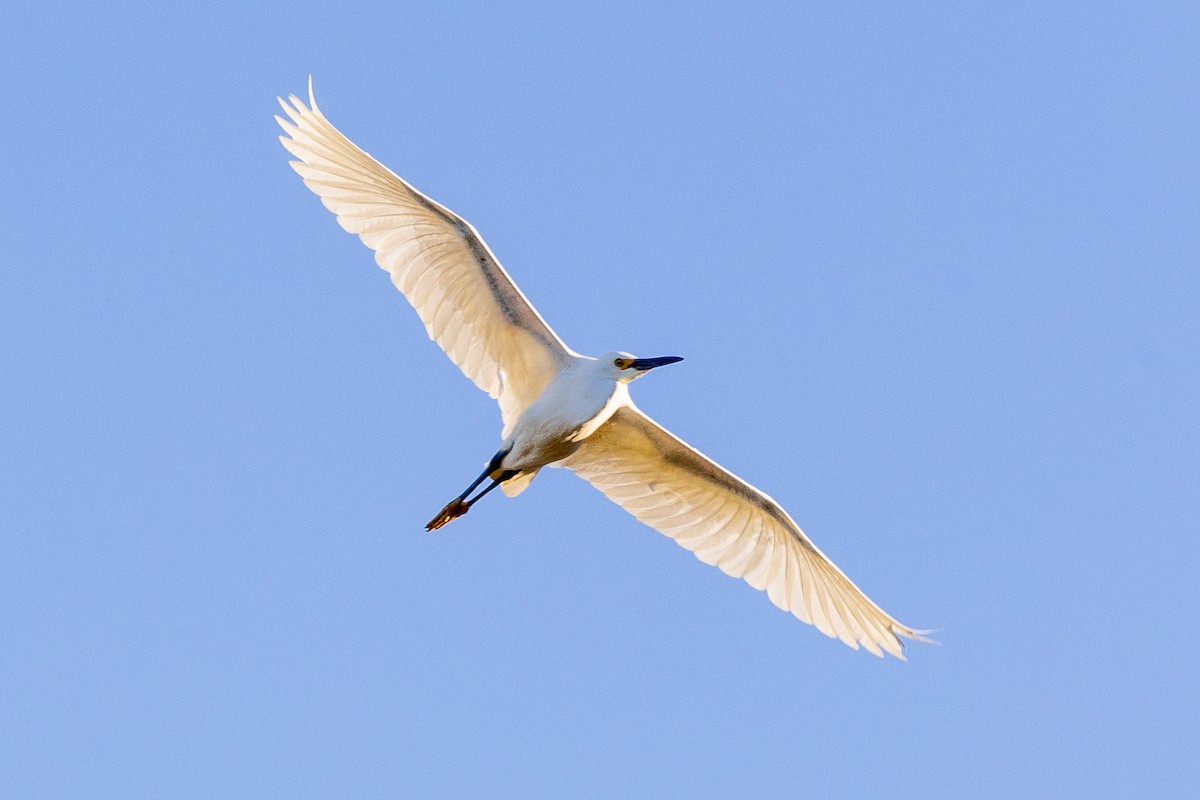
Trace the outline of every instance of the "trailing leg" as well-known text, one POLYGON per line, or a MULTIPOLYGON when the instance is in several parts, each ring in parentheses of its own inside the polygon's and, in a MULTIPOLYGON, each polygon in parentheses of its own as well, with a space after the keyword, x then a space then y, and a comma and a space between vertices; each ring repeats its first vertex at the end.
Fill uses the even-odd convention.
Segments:
POLYGON ((503 470, 500 465, 508 451, 504 450, 496 453, 488 464, 484 471, 472 482, 463 493, 445 506, 426 526, 427 531, 435 530, 467 512, 471 505, 501 483, 517 474, 516 470, 503 470), (474 498, 468 501, 466 497, 488 477, 492 478, 492 482, 474 498))

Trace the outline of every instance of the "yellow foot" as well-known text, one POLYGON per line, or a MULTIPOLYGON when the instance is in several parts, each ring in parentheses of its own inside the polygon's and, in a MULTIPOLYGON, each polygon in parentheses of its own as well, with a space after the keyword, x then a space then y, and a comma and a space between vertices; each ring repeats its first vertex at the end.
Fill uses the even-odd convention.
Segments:
POLYGON ((432 531, 440 528, 449 522, 467 513, 469 506, 461 499, 455 499, 446 505, 426 526, 426 531, 432 531))

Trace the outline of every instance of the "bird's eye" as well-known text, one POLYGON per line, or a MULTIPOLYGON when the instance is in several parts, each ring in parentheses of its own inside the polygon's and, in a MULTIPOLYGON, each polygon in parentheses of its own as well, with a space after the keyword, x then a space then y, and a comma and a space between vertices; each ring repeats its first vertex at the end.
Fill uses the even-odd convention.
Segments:
POLYGON ((628 358, 619 357, 614 360, 614 363, 617 368, 623 370, 628 368, 632 363, 634 359, 628 358))

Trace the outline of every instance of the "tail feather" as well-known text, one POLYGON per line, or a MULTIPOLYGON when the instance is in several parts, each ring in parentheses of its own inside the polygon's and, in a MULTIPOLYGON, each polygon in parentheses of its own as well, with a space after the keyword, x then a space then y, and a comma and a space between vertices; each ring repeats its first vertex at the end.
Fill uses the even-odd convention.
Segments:
POLYGON ((510 497, 516 496, 526 489, 536 475, 538 470, 526 472, 520 472, 515 476, 501 483, 500 487, 505 494, 510 497))

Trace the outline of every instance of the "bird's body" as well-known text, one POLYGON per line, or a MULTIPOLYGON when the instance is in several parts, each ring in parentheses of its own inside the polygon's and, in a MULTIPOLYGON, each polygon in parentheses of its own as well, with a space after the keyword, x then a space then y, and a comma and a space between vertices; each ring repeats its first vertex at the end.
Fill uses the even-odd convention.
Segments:
POLYGON ((629 382, 657 367, 681 360, 677 357, 638 358, 619 351, 594 359, 569 349, 535 311, 469 223, 414 189, 336 130, 317 109, 310 86, 309 106, 294 97, 281 103, 291 122, 276 117, 286 134, 280 141, 299 159, 291 164, 347 230, 360 236, 420 315, 429 333, 473 382, 499 402, 503 423, 502 444, 481 475, 426 526, 435 530, 467 512, 473 503, 499 485, 509 496, 521 492, 544 466, 568 467, 639 519, 671 537, 701 559, 767 593, 774 604, 851 646, 904 657, 900 637, 923 640, 921 633, 888 616, 821 553, 777 502, 673 436, 635 407, 628 390, 629 382), (471 500, 468 496, 488 478, 491 482, 471 500))
POLYGON ((562 460, 575 453, 587 438, 609 419, 618 407, 631 401, 625 383, 618 380, 610 360, 575 357, 568 367, 558 373, 534 402, 524 410, 508 437, 503 441, 501 449, 508 452, 501 466, 523 472, 535 472, 542 467, 562 460))

